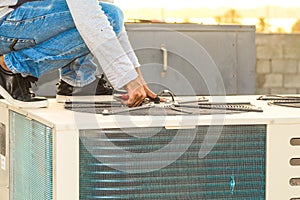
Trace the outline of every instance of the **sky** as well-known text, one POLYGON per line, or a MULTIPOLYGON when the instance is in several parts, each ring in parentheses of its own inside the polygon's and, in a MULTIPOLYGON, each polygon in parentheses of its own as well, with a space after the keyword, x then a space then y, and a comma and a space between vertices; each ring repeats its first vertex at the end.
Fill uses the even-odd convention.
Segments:
MULTIPOLYGON (((269 16, 268 20, 269 26, 268 30, 274 32, 278 32, 279 29, 287 33, 291 32, 293 26, 298 19, 300 19, 300 0, 114 0, 114 3, 124 10, 125 16, 127 13, 127 19, 141 19, 162 20, 162 9, 168 14, 168 10, 178 10, 186 8, 209 8, 207 12, 211 14, 215 8, 217 13, 221 10, 236 9, 242 12, 241 9, 254 9, 256 10, 255 16, 250 19, 244 17, 241 22, 243 25, 258 25, 258 20, 256 16, 269 16), (283 8, 299 8, 299 16, 295 10, 290 14, 283 8), (156 11, 150 10, 154 13, 148 13, 146 9, 141 9, 142 13, 137 12, 139 8, 155 8, 156 11), (280 6, 281 10, 275 9, 269 10, 267 6, 280 6), (272 16, 276 16, 273 20, 272 16)), ((214 18, 215 14, 206 19, 179 17, 164 14, 163 20, 166 22, 181 22, 188 19, 191 23, 212 24, 217 23, 214 18)))
POLYGON ((273 5, 285 7, 300 7, 300 0, 114 0, 115 4, 119 6, 124 9, 132 9, 144 7, 155 8, 155 7, 162 8, 170 9, 189 8, 193 7, 194 8, 200 7, 213 8, 221 7, 240 8, 248 8, 263 7, 267 5, 273 5))

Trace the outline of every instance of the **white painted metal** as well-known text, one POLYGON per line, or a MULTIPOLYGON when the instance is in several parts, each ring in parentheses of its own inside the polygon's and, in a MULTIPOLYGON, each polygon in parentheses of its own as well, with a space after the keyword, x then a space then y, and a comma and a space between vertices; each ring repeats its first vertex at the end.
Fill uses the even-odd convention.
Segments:
MULTIPOLYGON (((7 111, 11 109, 24 115, 29 118, 37 120, 53 128, 54 140, 54 174, 53 178, 54 182, 54 199, 59 200, 70 199, 79 200, 79 171, 78 167, 79 151, 78 147, 79 129, 118 128, 127 127, 162 127, 173 128, 192 127, 196 125, 211 125, 222 124, 227 125, 250 124, 267 124, 267 131, 266 172, 266 200, 272 200, 276 199, 289 200, 292 198, 300 198, 300 190, 299 186, 291 186, 290 181, 291 178, 300 178, 300 166, 291 166, 289 161, 293 158, 300 158, 300 146, 294 146, 289 143, 292 138, 300 138, 300 108, 292 108, 276 106, 270 106, 264 101, 260 101, 256 100, 257 96, 229 96, 225 97, 207 97, 214 101, 243 102, 250 102, 255 105, 262 108, 264 112, 260 113, 253 112, 245 113, 222 115, 182 116, 166 116, 162 117, 154 116, 105 116, 86 113, 77 113, 64 109, 62 104, 56 103, 54 99, 50 99, 50 104, 49 108, 34 109, 20 109, 9 106, 4 100, 0 100, 0 122, 8 124, 7 111)), ((4 187, 0 184, 0 199, 8 200, 7 182, 4 187)), ((5 173, 0 173, 2 181, 5 173)), ((105 101, 111 97, 105 97, 105 101)))
MULTIPOLYGON (((6 142, 6 144, 5 155, 0 154, 0 199, 3 200, 1 199, 5 200, 9 198, 9 140, 8 133, 5 138, 6 142)), ((5 104, 1 104, 0 107, 0 123, 5 125, 5 132, 7 133, 9 132, 8 121, 8 110, 6 105, 5 104)))

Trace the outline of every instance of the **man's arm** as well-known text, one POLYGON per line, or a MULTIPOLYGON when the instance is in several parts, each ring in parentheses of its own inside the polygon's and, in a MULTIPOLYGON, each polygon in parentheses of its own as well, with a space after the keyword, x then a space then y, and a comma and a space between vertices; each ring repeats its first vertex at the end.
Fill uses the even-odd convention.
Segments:
POLYGON ((114 87, 118 89, 123 87, 133 80, 137 79, 138 75, 133 65, 125 52, 119 42, 106 16, 102 10, 97 0, 66 0, 75 23, 75 25, 86 44, 92 53, 96 58, 101 65, 108 79, 114 87))
POLYGON ((156 96, 148 87, 145 82, 138 66, 134 66, 133 64, 139 65, 137 59, 134 64, 131 61, 119 42, 107 18, 97 0, 67 0, 68 5, 75 23, 77 29, 88 47, 101 65, 108 79, 115 88, 120 88, 125 87, 128 93, 129 98, 126 104, 131 107, 139 106, 146 97, 155 98, 156 96))

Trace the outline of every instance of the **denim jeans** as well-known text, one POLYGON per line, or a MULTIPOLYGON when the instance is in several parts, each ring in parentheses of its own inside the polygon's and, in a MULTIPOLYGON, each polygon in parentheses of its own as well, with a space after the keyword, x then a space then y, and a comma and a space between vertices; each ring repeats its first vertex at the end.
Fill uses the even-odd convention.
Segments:
MULTIPOLYGON (((23 76, 30 75, 37 77, 61 68, 61 78, 72 85, 80 87, 88 84, 95 80, 95 76, 99 75, 99 64, 96 63, 95 60, 76 29, 72 18, 65 0, 44 0, 42 1, 36 1, 25 3, 6 16, 0 19, 0 54, 4 55, 4 60, 9 69, 14 73, 21 73, 23 76)), ((119 8, 111 4, 100 2, 101 6, 116 34, 118 36, 123 27, 123 15, 119 8)))

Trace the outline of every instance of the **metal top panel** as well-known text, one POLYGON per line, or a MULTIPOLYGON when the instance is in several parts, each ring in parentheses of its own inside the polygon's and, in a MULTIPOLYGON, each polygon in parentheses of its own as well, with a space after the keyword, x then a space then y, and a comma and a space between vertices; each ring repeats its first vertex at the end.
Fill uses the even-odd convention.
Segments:
MULTIPOLYGON (((229 114, 205 115, 199 116, 195 115, 161 116, 136 116, 120 115, 104 116, 100 114, 95 114, 75 112, 64 109, 64 104, 56 103, 55 99, 49 99, 51 105, 47 108, 35 109, 21 109, 14 107, 8 105, 5 100, 0 100, 0 107, 7 107, 28 117, 39 121, 46 124, 51 127, 55 128, 57 131, 81 129, 119 128, 126 127, 156 127, 179 128, 191 128, 197 125, 210 125, 245 124, 290 124, 295 123, 300 124, 300 108, 283 107, 274 105, 270 106, 267 101, 256 100, 258 96, 232 96, 222 97, 218 97, 208 97, 211 102, 249 102, 258 107, 262 108, 264 112, 245 112, 234 114, 229 114)), ((109 99, 110 97, 106 95, 105 100, 109 99)))
MULTIPOLYGON (((201 24, 185 23, 126 23, 125 25, 127 30, 129 31, 133 29, 136 31, 142 28, 149 28, 149 31, 155 31, 156 29, 152 29, 155 28, 159 28, 164 29, 167 31, 169 29, 177 31, 185 31, 200 32, 198 31, 205 32, 233 32, 231 31, 238 32, 255 32, 256 28, 255 29, 255 25, 205 25, 201 24)), ((159 31, 163 31, 158 29, 156 30, 159 31)))

